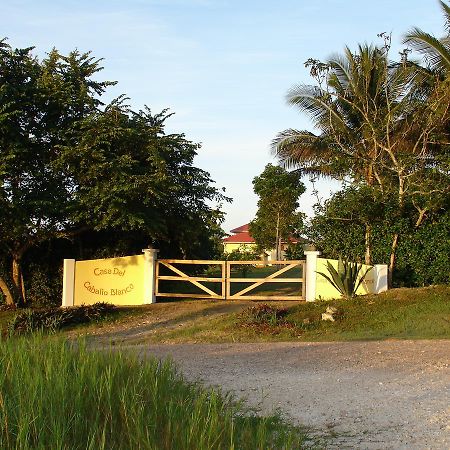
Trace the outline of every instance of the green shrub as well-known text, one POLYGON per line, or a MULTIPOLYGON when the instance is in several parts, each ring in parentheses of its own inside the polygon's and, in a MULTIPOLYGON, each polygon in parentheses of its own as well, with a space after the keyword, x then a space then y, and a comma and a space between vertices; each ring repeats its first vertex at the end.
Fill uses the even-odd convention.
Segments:
POLYGON ((283 308, 281 309, 273 307, 267 304, 263 304, 250 307, 241 312, 239 316, 240 323, 243 325, 261 325, 274 326, 279 325, 284 323, 284 318, 287 314, 288 310, 283 308))
POLYGON ((63 278, 62 267, 55 268, 51 268, 33 263, 27 268, 25 280, 26 282, 26 295, 27 303, 31 304, 35 307, 55 307, 61 304, 62 290, 62 280, 63 278))
POLYGON ((103 303, 98 303, 88 306, 83 306, 68 308, 49 308, 37 310, 28 309, 21 312, 14 317, 8 327, 10 334, 18 334, 29 333, 41 330, 44 331, 53 332, 70 325, 74 325, 93 321, 97 321, 118 310, 114 305, 103 303))

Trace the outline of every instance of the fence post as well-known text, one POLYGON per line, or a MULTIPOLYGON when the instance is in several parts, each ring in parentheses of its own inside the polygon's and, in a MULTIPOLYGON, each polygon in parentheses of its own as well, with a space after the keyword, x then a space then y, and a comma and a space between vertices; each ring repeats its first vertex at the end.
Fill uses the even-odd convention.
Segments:
POLYGON ((375 293, 377 294, 388 290, 388 266, 384 264, 378 264, 373 266, 376 272, 375 285, 375 293))
POLYGON ((74 291, 75 285, 74 287, 75 275, 75 263, 76 263, 75 259, 64 259, 63 272, 63 284, 62 303, 62 307, 67 307, 74 306, 74 291))
POLYGON ((316 293, 316 278, 317 258, 320 254, 320 252, 315 250, 303 250, 306 258, 305 271, 304 277, 306 284, 306 290, 305 299, 307 302, 311 302, 315 301, 316 293))
POLYGON ((144 273, 143 277, 144 289, 144 295, 143 304, 149 304, 156 303, 155 287, 156 285, 156 266, 158 249, 148 248, 142 250, 144 254, 144 273))

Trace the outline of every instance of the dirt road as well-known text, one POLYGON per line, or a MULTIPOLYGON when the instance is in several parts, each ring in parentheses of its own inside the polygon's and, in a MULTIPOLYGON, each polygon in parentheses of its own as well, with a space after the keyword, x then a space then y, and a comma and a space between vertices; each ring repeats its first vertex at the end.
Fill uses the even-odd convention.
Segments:
POLYGON ((217 385, 246 399, 250 405, 261 407, 264 413, 279 407, 288 419, 310 427, 317 436, 329 436, 325 448, 355 449, 450 449, 449 400, 449 341, 378 341, 372 342, 296 343, 221 344, 146 345, 127 347, 138 351, 143 355, 154 355, 161 358, 171 356, 178 364, 188 379, 199 380, 209 385, 217 385))

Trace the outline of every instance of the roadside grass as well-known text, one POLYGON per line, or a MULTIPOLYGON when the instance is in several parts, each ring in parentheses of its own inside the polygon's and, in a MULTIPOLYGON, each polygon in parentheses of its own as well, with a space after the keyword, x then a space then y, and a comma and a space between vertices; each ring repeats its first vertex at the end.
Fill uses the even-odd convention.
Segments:
POLYGON ((52 333, 69 326, 90 323, 97 323, 117 313, 117 307, 107 303, 97 303, 92 305, 86 305, 67 308, 59 308, 25 309, 18 311, 14 318, 9 322, 7 330, 9 334, 23 334, 41 331, 52 333))
POLYGON ((290 305, 286 302, 280 303, 272 302, 268 304, 276 309, 287 308, 287 312, 282 319, 274 322, 272 318, 258 323, 247 319, 243 313, 224 314, 218 317, 200 318, 192 322, 187 321, 184 325, 174 329, 161 330, 151 338, 151 342, 246 342, 269 341, 332 341, 398 339, 450 339, 450 286, 431 286, 431 287, 412 289, 404 288, 396 289, 377 295, 360 296, 350 300, 342 299, 290 305), (321 321, 321 315, 328 306, 335 306, 338 311, 336 322, 321 321))
POLYGON ((82 340, 68 343, 60 338, 34 335, 27 338, 12 338, 3 341, 0 350, 0 449, 53 448, 90 449, 267 449, 303 448, 307 438, 301 429, 285 424, 278 415, 259 417, 229 395, 216 390, 202 388, 199 384, 187 383, 170 362, 159 362, 155 359, 140 360, 128 352, 87 350, 82 340))
POLYGON ((400 339, 450 339, 450 286, 434 286, 425 288, 411 289, 404 288, 396 289, 377 295, 370 295, 357 297, 351 300, 337 300, 315 304, 308 304, 300 305, 291 309, 286 320, 305 330, 301 335, 302 340, 354 340, 387 339, 391 338, 400 339), (329 304, 338 308, 338 317, 336 322, 320 321, 321 314, 329 304))
MULTIPOLYGON (((81 334, 104 336, 112 342, 134 344, 146 343, 217 342, 321 341, 365 340, 376 339, 450 339, 450 286, 433 286, 424 288, 407 288, 393 289, 382 294, 362 296, 349 300, 334 300, 325 302, 303 303, 288 301, 246 301, 180 300, 160 302, 156 304, 137 307, 122 307, 115 313, 95 323, 69 326, 64 333, 71 337, 81 334), (281 322, 250 323, 242 318, 242 311, 262 303, 271 305, 274 309, 289 309, 281 322), (321 321, 321 315, 329 305, 337 307, 339 313, 336 322, 321 321)), ((3 329, 17 312, 0 310, 0 325, 3 329)))

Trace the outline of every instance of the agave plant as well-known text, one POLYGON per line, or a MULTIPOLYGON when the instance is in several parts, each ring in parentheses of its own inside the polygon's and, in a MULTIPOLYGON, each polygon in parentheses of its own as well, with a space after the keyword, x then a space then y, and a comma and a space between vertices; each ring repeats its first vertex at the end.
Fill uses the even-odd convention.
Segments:
POLYGON ((333 286, 337 290, 347 299, 351 298, 356 296, 356 292, 367 275, 372 268, 371 266, 363 273, 361 275, 362 264, 360 264, 339 258, 337 271, 329 261, 327 261, 327 266, 328 274, 321 272, 316 272, 320 275, 327 279, 333 286))

